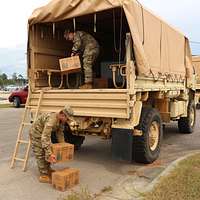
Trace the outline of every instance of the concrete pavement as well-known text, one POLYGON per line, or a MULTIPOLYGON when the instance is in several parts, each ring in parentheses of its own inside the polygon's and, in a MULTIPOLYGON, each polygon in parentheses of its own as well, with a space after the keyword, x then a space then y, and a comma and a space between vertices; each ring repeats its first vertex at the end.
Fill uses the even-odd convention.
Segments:
MULTIPOLYGON (((171 162, 182 156, 194 151, 199 150, 200 144, 200 126, 198 123, 194 133, 190 135, 185 135, 178 133, 177 127, 175 123, 172 124, 167 126, 165 130, 162 148, 160 158, 154 163, 150 165, 145 165, 134 163, 130 164, 130 163, 114 161, 111 158, 111 148, 110 141, 92 136, 88 136, 81 150, 75 153, 75 160, 69 163, 55 165, 54 168, 69 167, 79 168, 81 173, 80 180, 80 185, 72 189, 79 190, 82 188, 87 188, 91 193, 96 194, 106 187, 111 187, 113 191, 104 194, 96 199, 135 199, 143 188, 153 181, 171 162)), ((56 199, 60 196, 66 196, 71 192, 70 190, 64 193, 54 190, 51 185, 38 183, 38 174, 35 161, 32 155, 29 161, 28 170, 27 172, 22 172, 18 163, 14 170, 9 169, 10 159, 13 152, 19 126, 23 109, 8 108, 10 109, 0 109, 0 178, 0 199, 9 200, 24 200, 22 199, 31 200, 39 199, 41 198, 50 200, 56 199)), ((198 112, 198 118, 200 113, 198 112)))

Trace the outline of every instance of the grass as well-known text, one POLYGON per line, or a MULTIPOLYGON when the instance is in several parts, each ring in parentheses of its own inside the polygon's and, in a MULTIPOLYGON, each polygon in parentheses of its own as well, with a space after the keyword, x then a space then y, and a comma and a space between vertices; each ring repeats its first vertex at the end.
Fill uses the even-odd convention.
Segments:
POLYGON ((144 200, 200 200, 200 154, 196 154, 196 155, 190 157, 185 160, 181 161, 178 165, 168 176, 161 178, 160 182, 158 184, 151 192, 144 194, 144 200))
POLYGON ((105 186, 101 191, 101 193, 110 192, 112 191, 112 186, 105 186))
POLYGON ((110 186, 105 186, 101 191, 99 194, 92 195, 86 188, 81 190, 80 192, 71 192, 73 193, 64 198, 60 199, 61 200, 93 200, 97 197, 104 193, 112 191, 112 187, 110 186))
POLYGON ((0 109, 3 108, 13 108, 13 105, 11 104, 0 104, 0 109))
POLYGON ((61 199, 64 200, 93 200, 94 198, 87 189, 83 189, 79 192, 72 192, 72 194, 70 194, 66 197, 61 199))

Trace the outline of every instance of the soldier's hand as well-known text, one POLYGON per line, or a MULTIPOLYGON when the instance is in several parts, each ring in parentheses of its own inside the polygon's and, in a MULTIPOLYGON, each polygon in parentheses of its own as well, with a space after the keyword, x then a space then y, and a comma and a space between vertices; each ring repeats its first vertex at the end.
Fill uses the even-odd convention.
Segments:
POLYGON ((71 57, 75 56, 75 53, 71 53, 71 57))
POLYGON ((48 160, 48 162, 52 163, 56 163, 56 156, 53 154, 52 153, 48 160))
POLYGON ((80 126, 76 123, 78 122, 72 121, 69 125, 72 131, 77 131, 78 130, 78 126, 80 126))

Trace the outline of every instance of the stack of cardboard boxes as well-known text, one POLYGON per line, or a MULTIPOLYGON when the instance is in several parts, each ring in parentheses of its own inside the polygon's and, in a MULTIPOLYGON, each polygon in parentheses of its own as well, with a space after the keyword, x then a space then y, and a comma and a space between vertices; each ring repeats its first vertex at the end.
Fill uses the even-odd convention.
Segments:
MULTIPOLYGON (((53 187, 61 191, 65 191, 69 188, 70 188, 79 183, 79 175, 80 173, 78 169, 68 168, 64 168, 66 169, 56 171, 52 173, 52 183, 53 187)), ((56 157, 57 163, 65 162, 68 161, 73 160, 74 152, 74 145, 67 143, 58 143, 52 145, 52 151, 53 153, 56 157)))

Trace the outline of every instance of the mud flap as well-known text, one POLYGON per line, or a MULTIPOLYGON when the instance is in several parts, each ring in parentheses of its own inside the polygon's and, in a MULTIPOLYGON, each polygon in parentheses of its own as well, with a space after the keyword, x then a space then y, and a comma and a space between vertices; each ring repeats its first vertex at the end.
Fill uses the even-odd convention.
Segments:
POLYGON ((132 155, 133 149, 132 151, 133 145, 133 141, 132 130, 124 129, 112 129, 112 158, 115 160, 127 161, 132 162, 132 155))

